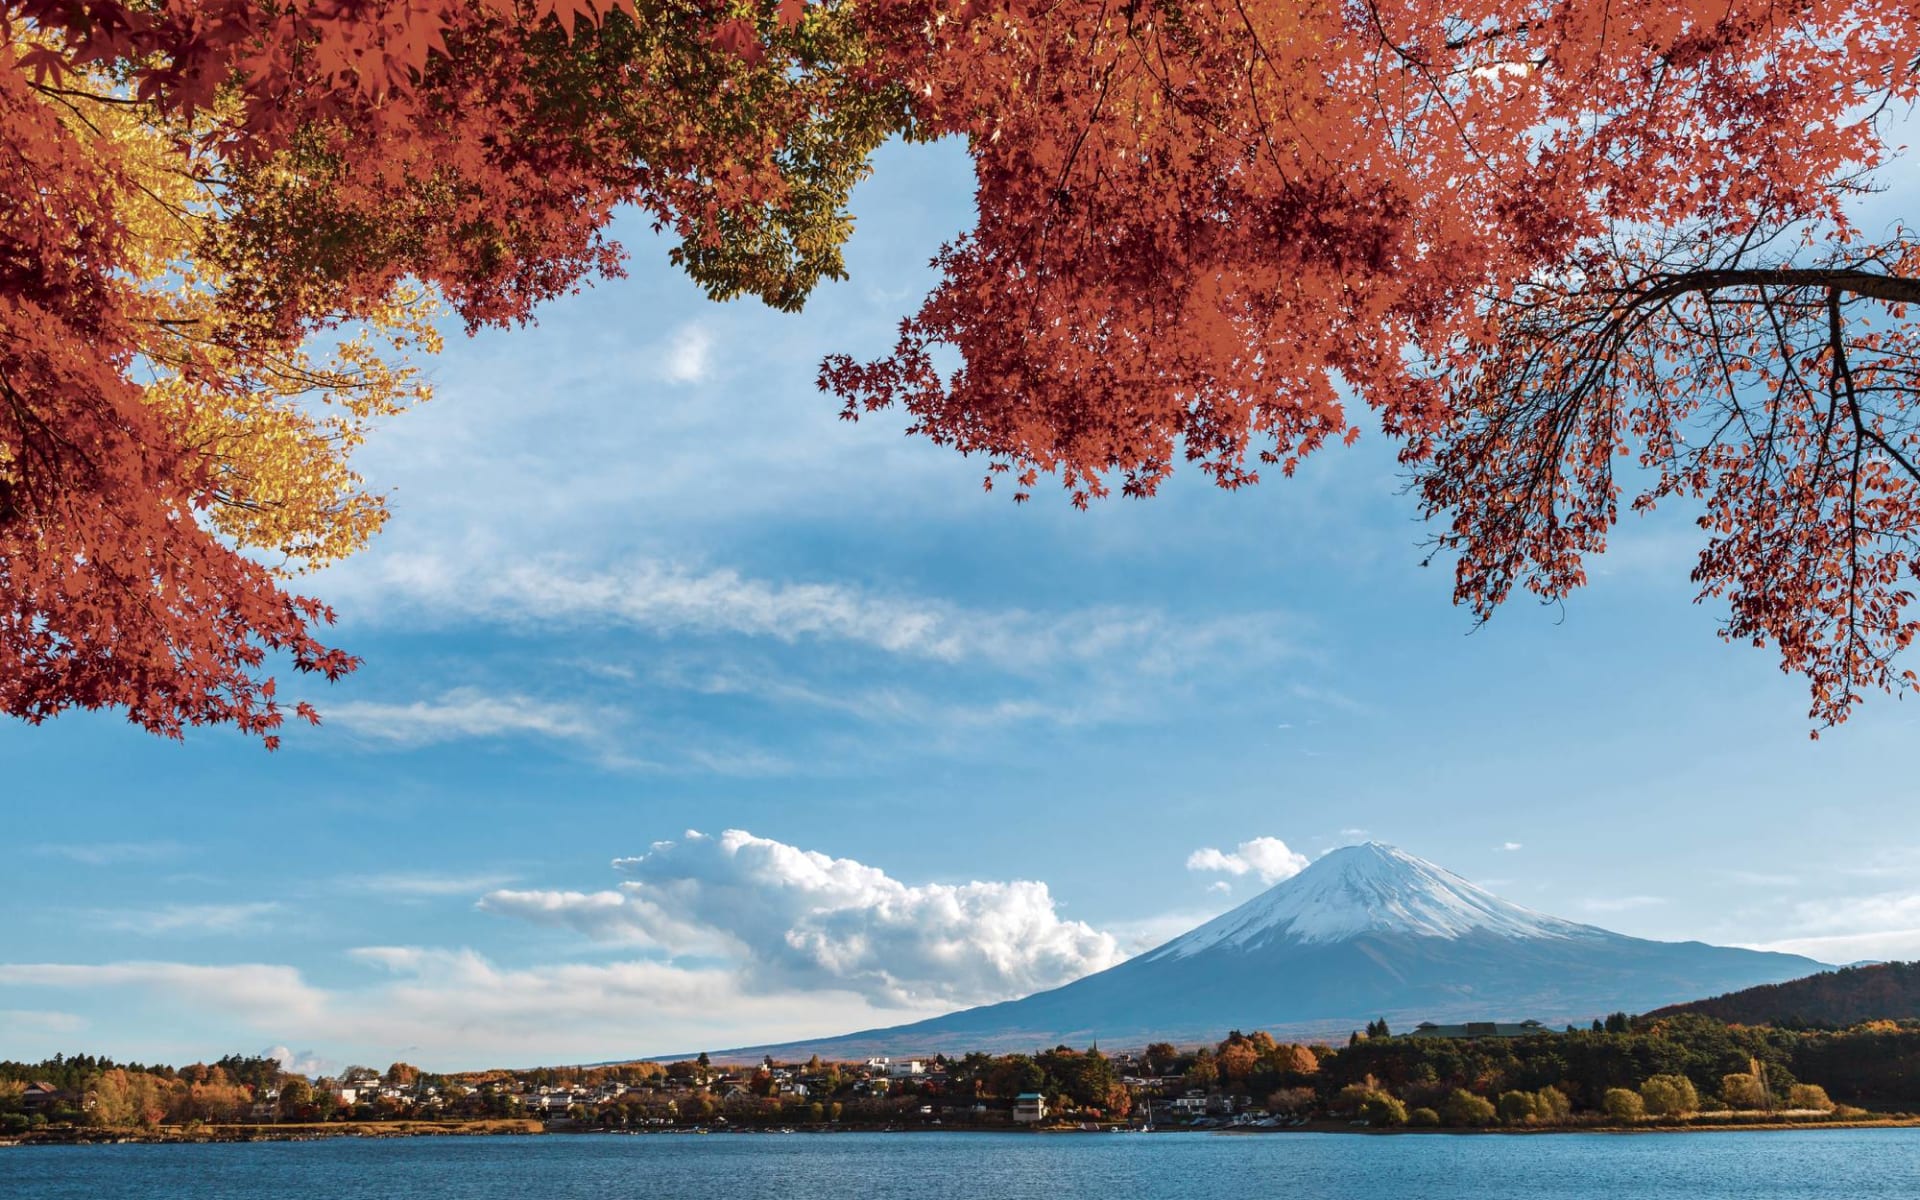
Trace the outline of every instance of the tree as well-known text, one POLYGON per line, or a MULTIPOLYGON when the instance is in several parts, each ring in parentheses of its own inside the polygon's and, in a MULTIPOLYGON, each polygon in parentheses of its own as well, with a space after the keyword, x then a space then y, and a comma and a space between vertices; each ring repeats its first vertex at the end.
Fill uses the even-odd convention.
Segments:
MULTIPOLYGON (((972 455, 1023 500, 1052 472, 1075 503, 1155 492, 1183 458, 1223 488, 1245 487, 1361 430, 1350 405, 1367 405, 1400 451, 1454 573, 1454 598, 1485 620, 1518 589, 1555 601, 1572 592, 1627 507, 1677 507, 1700 524, 1699 597, 1726 603, 1725 637, 1768 644, 1809 681, 1815 723, 1842 721, 1866 689, 1920 687, 1897 659, 1911 641, 1920 428, 1912 413, 1920 239, 1860 237, 1842 204, 1887 152, 1877 114, 1920 95, 1920 26, 1898 0, 1837 0, 1822 6, 1487 0, 1464 14, 1415 0, 1346 5, 1053 2, 728 0, 563 0, 273 5, 10 0, 0 46, 0 211, 24 213, 0 237, 0 519, 0 709, 37 721, 73 706, 118 706, 158 733, 225 721, 270 741, 282 722, 273 663, 336 677, 355 662, 317 637, 331 615, 222 533, 221 520, 273 541, 280 515, 219 514, 226 466, 193 431, 212 408, 173 402, 142 377, 156 313, 123 217, 141 170, 110 133, 69 116, 96 101, 128 113, 221 202, 178 264, 195 283, 214 394, 244 405, 246 369, 401 303, 414 285, 471 326, 509 323, 621 261, 604 228, 618 205, 634 204, 678 240, 672 258, 716 299, 749 294, 783 310, 841 271, 849 192, 887 136, 964 138, 976 165, 977 223, 938 255, 938 282, 882 358, 829 357, 818 378, 849 415, 897 406, 918 434, 972 455)), ((338 457, 324 457, 334 483, 310 545, 330 553, 356 546, 372 513, 338 457)), ((287 493, 318 444, 243 478, 263 497, 287 493)))
POLYGON ((399 1087, 411 1087, 418 1083, 420 1076, 419 1068, 403 1062, 394 1062, 386 1071, 384 1077, 387 1083, 399 1087))
POLYGON ((1625 1088, 1608 1088, 1604 1094, 1601 1107, 1606 1116, 1612 1120, 1626 1122, 1636 1121, 1646 1114, 1644 1104, 1639 1093, 1625 1088))
POLYGON ((1828 1096, 1824 1088, 1818 1085, 1798 1083, 1791 1086, 1788 1093, 1788 1107, 1797 1110, 1814 1110, 1824 1112, 1832 1112, 1836 1106, 1828 1096))
POLYGON ((169 1081, 147 1073, 116 1068, 100 1072, 88 1090, 88 1119, 90 1123, 110 1128, 152 1127, 159 1124, 166 1116, 175 1099, 174 1085, 169 1081))
POLYGON ((286 575, 357 549, 385 514, 346 463, 365 426, 422 395, 406 369, 388 366, 384 336, 431 353, 437 297, 472 327, 526 320, 537 302, 619 268, 620 252, 602 233, 616 206, 634 202, 681 239, 672 257, 715 297, 749 294, 792 309, 820 278, 840 275, 846 198, 872 149, 906 120, 897 88, 861 69, 862 35, 848 11, 791 0, 626 0, 603 11, 589 0, 268 6, 182 0, 159 11, 135 0, 10 0, 0 24, 0 209, 14 215, 0 231, 0 642, 0 711, 38 722, 71 707, 119 707, 144 728, 176 737, 188 725, 228 722, 274 746, 284 717, 273 671, 292 668, 336 679, 356 660, 318 640, 331 612, 288 590, 286 575))
POLYGON ((1647 1113, 1658 1116, 1676 1116, 1696 1111, 1699 1107, 1698 1093, 1692 1083, 1685 1075, 1654 1075, 1643 1082, 1639 1089, 1647 1113))
POLYGON ((1760 0, 1697 6, 1492 0, 1463 15, 1414 0, 1349 6, 1152 4, 1121 9, 1086 2, 980 9, 927 31, 908 5, 872 14, 876 52, 901 66, 925 132, 966 134, 975 157, 979 219, 935 260, 942 277, 884 358, 829 358, 821 378, 849 415, 898 406, 921 435, 989 461, 985 478, 1024 499, 1052 472, 1077 506, 1110 494, 1150 496, 1183 458, 1228 489, 1359 433, 1347 400, 1368 404, 1401 450, 1442 552, 1455 557, 1455 599, 1485 619, 1518 588, 1555 601, 1577 587, 1619 518, 1621 490, 1635 512, 1669 501, 1700 522, 1699 596, 1726 602, 1725 637, 1775 645, 1785 668, 1807 675, 1816 723, 1843 720, 1863 688, 1920 686, 1893 662, 1917 629, 1908 609, 1920 484, 1914 329, 1904 307, 1920 297, 1920 241, 1901 231, 1875 243, 1849 227, 1841 203, 1888 152, 1876 114, 1920 93, 1920 28, 1895 0, 1855 0, 1785 12, 1760 0))
POLYGON ((284 1082, 280 1089, 279 1104, 280 1115, 283 1120, 298 1121, 311 1119, 314 1102, 314 1090, 306 1080, 298 1077, 291 1077, 284 1082))

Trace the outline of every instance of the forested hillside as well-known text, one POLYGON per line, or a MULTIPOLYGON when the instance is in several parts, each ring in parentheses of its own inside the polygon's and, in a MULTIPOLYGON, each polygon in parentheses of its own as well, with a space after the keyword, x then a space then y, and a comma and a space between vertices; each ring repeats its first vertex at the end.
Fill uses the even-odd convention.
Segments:
POLYGON ((1652 1018, 1691 1011, 1734 1024, 1843 1028, 1870 1021, 1920 1018, 1920 961, 1851 967, 1776 984, 1768 984, 1660 1009, 1647 1015, 1652 1018))

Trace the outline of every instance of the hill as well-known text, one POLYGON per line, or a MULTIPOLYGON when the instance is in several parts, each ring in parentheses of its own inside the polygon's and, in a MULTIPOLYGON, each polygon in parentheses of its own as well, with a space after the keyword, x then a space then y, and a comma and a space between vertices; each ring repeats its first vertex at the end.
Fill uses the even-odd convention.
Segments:
POLYGON ((1842 1028, 1873 1020, 1920 1019, 1920 962, 1863 965, 1839 969, 1785 982, 1761 985, 1701 1000, 1668 1006, 1645 1014, 1649 1018, 1686 1012, 1702 1014, 1731 1024, 1842 1028))

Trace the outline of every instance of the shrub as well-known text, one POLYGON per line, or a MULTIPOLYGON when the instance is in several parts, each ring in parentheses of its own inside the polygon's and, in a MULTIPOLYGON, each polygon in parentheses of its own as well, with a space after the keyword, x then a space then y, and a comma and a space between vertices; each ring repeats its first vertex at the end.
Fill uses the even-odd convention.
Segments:
POLYGON ((1788 1099, 1789 1107, 1795 1109, 1810 1109, 1831 1113, 1836 1107, 1822 1086, 1802 1083, 1793 1085, 1790 1089, 1788 1099))
POLYGON ((1412 1110, 1408 1118, 1408 1125, 1415 1127, 1435 1127, 1440 1125, 1440 1116, 1435 1109, 1428 1107, 1420 1107, 1412 1110))
POLYGON ((1644 1115, 1645 1109, 1644 1103, 1639 1093, 1623 1088, 1611 1088, 1606 1091, 1603 1098, 1602 1110, 1611 1119, 1622 1121, 1636 1120, 1644 1115))
POLYGON ((1507 1124, 1524 1124, 1531 1123, 1537 1115, 1537 1105, 1535 1097, 1530 1093, 1519 1091, 1508 1091, 1501 1094, 1498 1100, 1497 1108, 1500 1119, 1507 1124))
POLYGON ((1297 1115, 1309 1112, 1316 1106, 1316 1094, 1313 1089, 1304 1087, 1279 1089, 1268 1096, 1267 1107, 1272 1112, 1289 1115, 1297 1115))
POLYGON ((1748 1073, 1731 1073, 1723 1076, 1721 1094, 1728 1106, 1737 1110, 1748 1110, 1759 1109, 1765 1106, 1765 1092, 1761 1082, 1755 1075, 1748 1073))
POLYGON ((1399 1099, 1382 1092, 1376 1092, 1367 1098, 1360 1107, 1361 1116, 1372 1126, 1389 1127, 1403 1125, 1408 1121, 1407 1109, 1399 1099))
POLYGON ((1638 1090, 1647 1113, 1660 1116, 1672 1116, 1698 1111, 1699 1099, 1692 1082, 1683 1075, 1655 1075, 1645 1081, 1638 1090))
POLYGON ((1454 1126, 1478 1127, 1490 1124, 1497 1118, 1494 1105, 1484 1098, 1463 1089, 1457 1089, 1448 1096, 1441 1109, 1441 1114, 1446 1124, 1454 1126))
POLYGON ((1572 1107, 1571 1101, 1567 1095, 1554 1086, 1548 1086, 1535 1093, 1535 1109, 1537 1119, 1549 1123, 1563 1123, 1570 1116, 1572 1107))

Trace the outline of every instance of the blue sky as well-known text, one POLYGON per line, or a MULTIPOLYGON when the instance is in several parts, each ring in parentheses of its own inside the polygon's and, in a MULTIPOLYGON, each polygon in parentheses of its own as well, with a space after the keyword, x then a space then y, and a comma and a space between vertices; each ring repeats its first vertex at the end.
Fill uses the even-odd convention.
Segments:
POLYGON ((1539 909, 1639 935, 1790 948, 1830 961, 1920 956, 1920 818, 1907 757, 1920 709, 1876 698, 1846 727, 1809 742, 1804 688, 1765 652, 1720 643, 1714 610, 1691 605, 1692 526, 1675 517, 1630 522, 1582 595, 1557 610, 1518 602, 1481 630, 1450 604, 1447 570, 1419 567, 1421 533, 1383 438, 1321 453, 1296 477, 1229 496, 1183 476, 1152 502, 1108 502, 1082 514, 1046 490, 1024 507, 979 488, 983 465, 904 437, 897 414, 846 424, 810 381, 825 352, 878 353, 929 283, 928 257, 969 220, 972 187, 963 153, 948 146, 887 149, 857 199, 850 282, 823 288, 802 316, 706 303, 637 220, 624 229, 633 272, 544 309, 537 328, 448 340, 434 401, 383 429, 360 462, 392 496, 395 519, 372 550, 308 583, 341 610, 338 640, 368 661, 346 682, 310 693, 328 718, 272 755, 220 731, 159 743, 107 714, 1 727, 8 920, 0 930, 0 1057, 80 1050, 173 1062, 277 1047, 312 1067, 405 1059, 438 1068, 590 1060, 851 1030, 1032 990, 1105 965, 1248 897, 1307 857, 1364 837, 1392 842, 1539 909))

